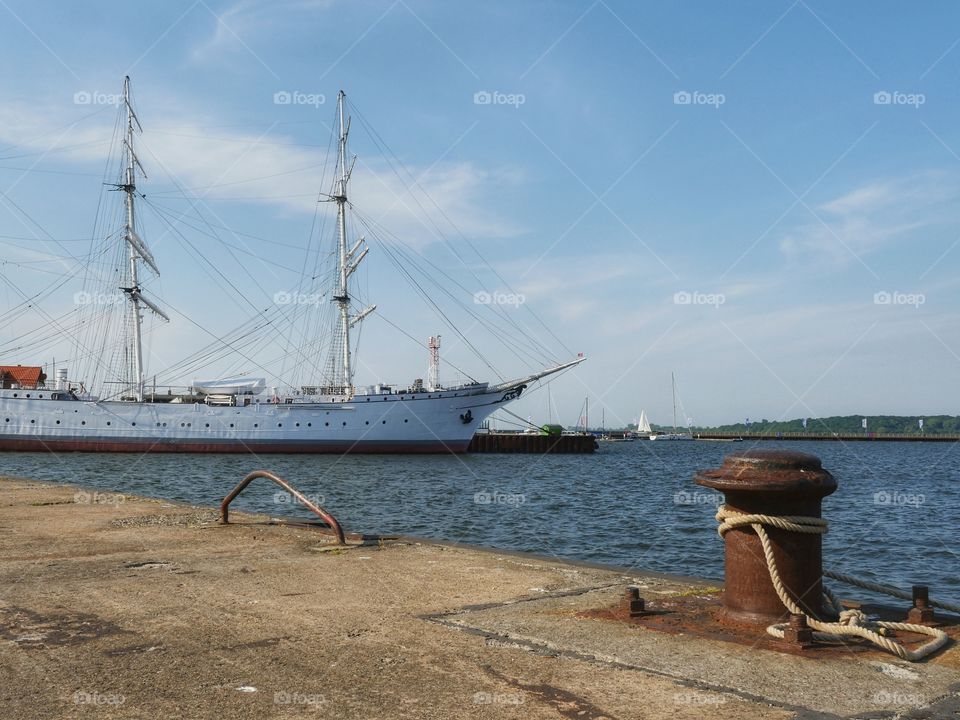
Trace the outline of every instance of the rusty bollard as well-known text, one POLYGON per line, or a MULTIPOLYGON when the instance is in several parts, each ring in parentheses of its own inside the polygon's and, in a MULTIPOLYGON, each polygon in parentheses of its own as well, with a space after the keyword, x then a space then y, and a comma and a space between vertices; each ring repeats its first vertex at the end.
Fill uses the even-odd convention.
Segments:
MULTIPOLYGON (((724 492, 727 509, 746 514, 821 517, 821 499, 834 492, 838 486, 832 475, 822 468, 820 458, 804 453, 776 450, 751 450, 727 456, 721 468, 699 472, 695 477, 695 483, 724 492)), ((725 536, 725 585, 723 600, 725 612, 731 620, 765 625, 781 621, 789 614, 772 585, 760 539, 751 526, 729 530, 725 536)), ((806 613, 822 618, 822 560, 820 535, 788 531, 766 526, 781 579, 790 595, 806 613)))

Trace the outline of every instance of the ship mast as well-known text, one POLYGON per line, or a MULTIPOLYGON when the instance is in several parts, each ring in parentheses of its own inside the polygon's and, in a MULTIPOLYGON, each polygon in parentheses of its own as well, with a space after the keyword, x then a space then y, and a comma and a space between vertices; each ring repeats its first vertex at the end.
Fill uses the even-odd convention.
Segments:
POLYGON ((331 386, 327 389, 329 393, 349 397, 353 395, 350 329, 375 310, 375 305, 366 308, 354 316, 350 315, 349 279, 370 250, 365 247, 361 250, 364 240, 362 236, 349 250, 347 246, 347 233, 346 216, 348 200, 347 190, 355 159, 347 166, 347 145, 350 123, 346 116, 344 106, 345 94, 342 90, 338 93, 339 145, 339 173, 334 194, 330 197, 337 203, 338 225, 338 261, 337 284, 333 298, 339 308, 334 342, 331 346, 331 386))
POLYGON ((130 287, 121 288, 126 294, 131 304, 133 320, 133 331, 131 340, 134 363, 134 397, 137 402, 144 402, 144 379, 145 375, 142 342, 142 321, 141 308, 145 307, 163 319, 169 321, 168 316, 153 303, 142 295, 139 280, 139 261, 144 261, 155 273, 159 274, 154 258, 136 232, 135 222, 136 171, 138 167, 145 178, 146 174, 136 155, 133 144, 135 127, 142 132, 142 128, 132 106, 130 94, 130 79, 127 75, 124 80, 124 103, 126 114, 125 155, 124 182, 116 187, 125 193, 126 216, 125 239, 129 247, 130 287))
POLYGON ((673 410, 673 431, 676 435, 677 431, 677 410, 676 395, 675 380, 675 376, 674 372, 671 372, 672 388, 673 410))

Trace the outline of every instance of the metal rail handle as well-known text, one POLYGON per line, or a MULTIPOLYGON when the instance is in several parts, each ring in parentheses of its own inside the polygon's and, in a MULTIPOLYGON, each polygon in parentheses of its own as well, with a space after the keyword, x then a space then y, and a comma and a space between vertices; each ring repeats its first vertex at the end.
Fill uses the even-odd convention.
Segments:
POLYGON ((335 534, 339 545, 346 545, 343 529, 339 522, 328 512, 308 499, 289 483, 274 473, 264 470, 256 470, 247 475, 223 500, 220 507, 220 521, 224 524, 229 524, 229 505, 254 479, 261 478, 269 479, 280 486, 328 524, 335 534))

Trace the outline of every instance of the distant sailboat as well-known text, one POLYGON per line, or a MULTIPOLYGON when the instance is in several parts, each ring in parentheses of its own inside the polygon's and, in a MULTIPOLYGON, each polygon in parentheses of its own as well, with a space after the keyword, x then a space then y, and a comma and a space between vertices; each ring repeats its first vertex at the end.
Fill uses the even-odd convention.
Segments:
POLYGON ((673 431, 670 433, 650 434, 649 440, 674 441, 690 441, 694 438, 688 433, 684 433, 678 432, 677 425, 677 405, 676 386, 674 373, 671 373, 673 401, 673 431))
POLYGON ((637 425, 637 433, 641 435, 645 435, 649 436, 652 432, 652 429, 644 410, 642 410, 637 425))

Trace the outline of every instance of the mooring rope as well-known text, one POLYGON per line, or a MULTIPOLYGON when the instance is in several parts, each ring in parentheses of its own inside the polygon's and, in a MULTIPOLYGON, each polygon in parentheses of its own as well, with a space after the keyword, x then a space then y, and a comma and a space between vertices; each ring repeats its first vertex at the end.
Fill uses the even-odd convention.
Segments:
MULTIPOLYGON (((770 540, 765 525, 788 531, 824 535, 828 529, 828 522, 820 518, 800 516, 780 516, 741 513, 727 509, 725 505, 720 505, 715 518, 720 524, 718 530, 721 538, 731 529, 750 525, 757 534, 761 542, 772 584, 783 605, 793 614, 804 615, 809 626, 820 634, 831 638, 849 636, 860 637, 910 662, 916 662, 944 646, 950 638, 941 630, 917 624, 882 621, 870 622, 865 614, 858 610, 843 610, 832 593, 824 587, 824 593, 833 610, 839 614, 839 622, 825 622, 806 613, 790 596, 779 575, 770 540), (913 650, 881 634, 888 630, 897 630, 932 636, 934 638, 913 650)), ((851 584, 886 593, 894 589, 897 597, 905 595, 902 591, 865 581, 858 581, 851 584)), ((767 632, 774 637, 783 638, 785 623, 767 626, 767 632)), ((857 579, 844 575, 838 579, 844 582, 857 579)), ((834 578, 838 573, 823 573, 834 578)), ((945 603, 937 603, 936 607, 945 607, 945 603)))

